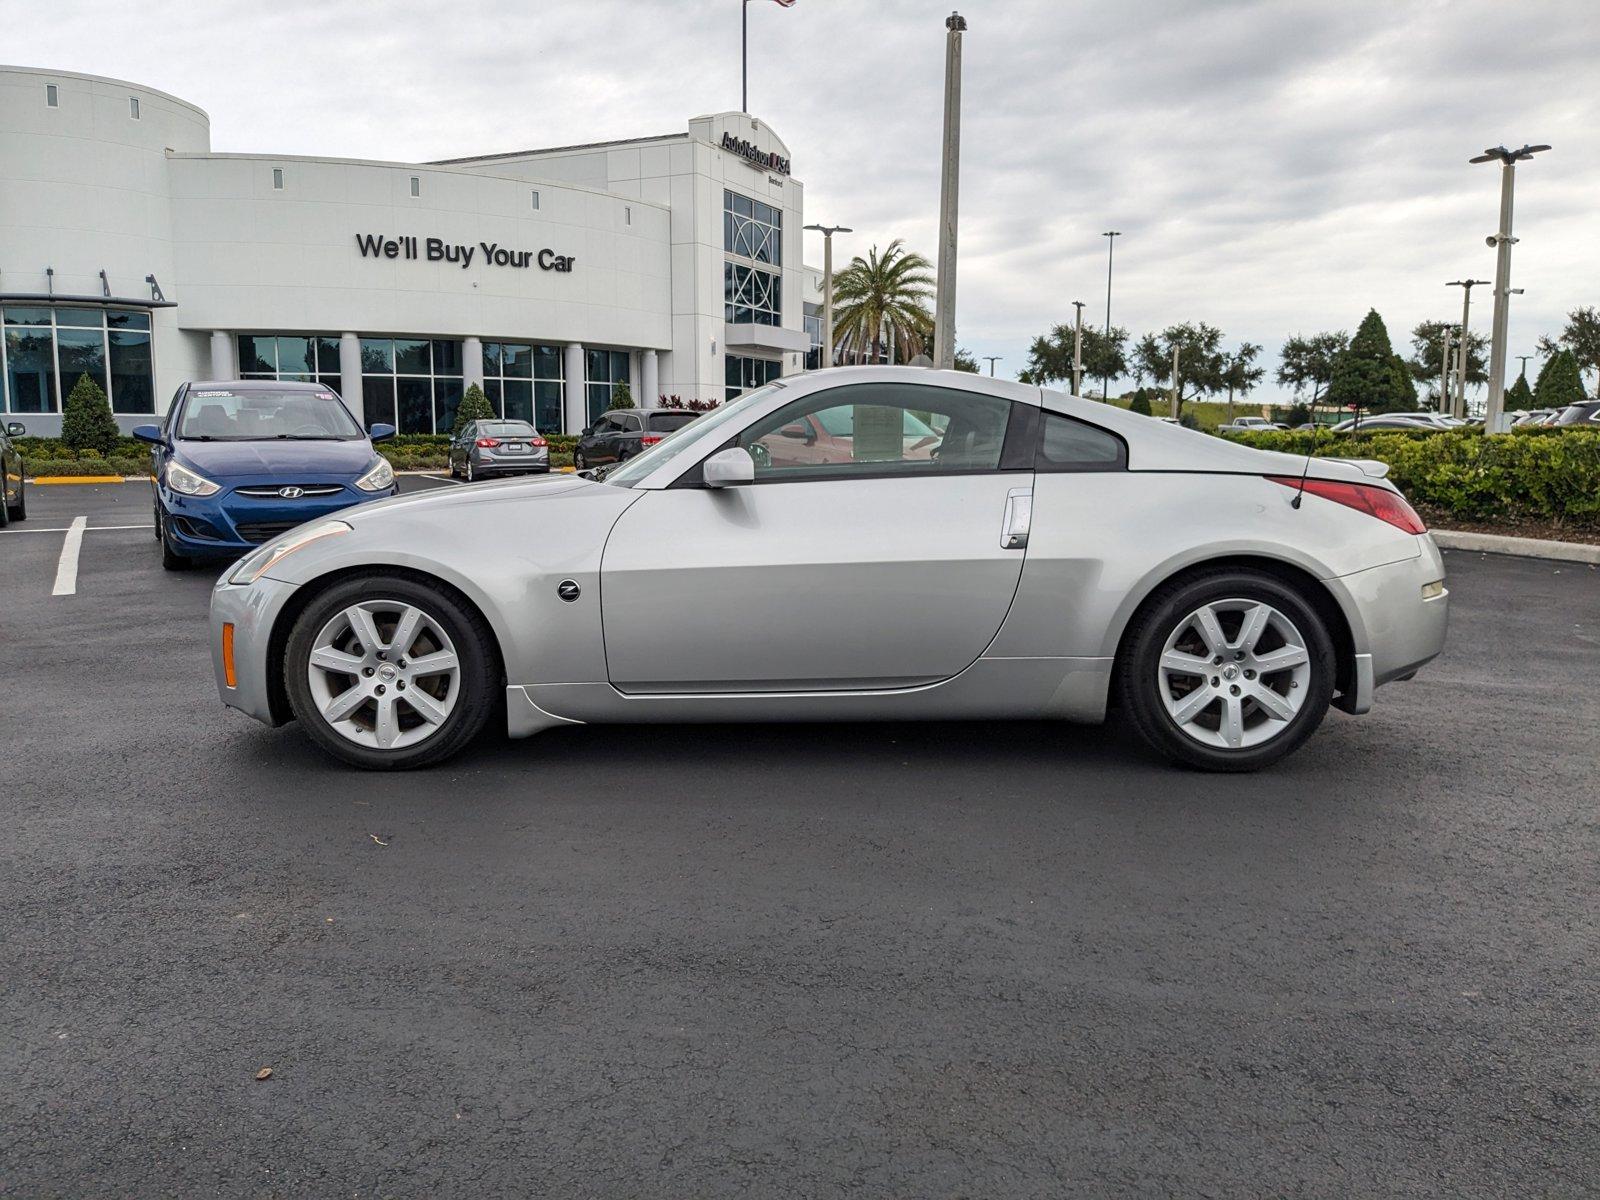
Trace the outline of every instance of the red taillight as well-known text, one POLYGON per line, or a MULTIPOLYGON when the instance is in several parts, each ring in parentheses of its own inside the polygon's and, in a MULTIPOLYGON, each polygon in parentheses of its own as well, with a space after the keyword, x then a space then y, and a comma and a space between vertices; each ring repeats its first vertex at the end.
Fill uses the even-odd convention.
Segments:
POLYGON ((483 448, 495 448, 499 446, 501 442, 497 439, 484 437, 476 440, 476 446, 483 448))
POLYGON ((1364 484, 1307 478, 1268 476, 1271 481, 1297 491, 1303 487, 1303 491, 1366 513, 1411 534, 1423 534, 1428 530, 1421 518, 1402 496, 1386 488, 1364 484))
POLYGON ((640 443, 644 446, 648 446, 653 445, 662 441, 664 435, 658 434, 646 434, 641 436, 640 443))
POLYGON ((536 447, 543 447, 547 445, 546 439, 539 437, 535 437, 530 440, 529 445, 536 447))

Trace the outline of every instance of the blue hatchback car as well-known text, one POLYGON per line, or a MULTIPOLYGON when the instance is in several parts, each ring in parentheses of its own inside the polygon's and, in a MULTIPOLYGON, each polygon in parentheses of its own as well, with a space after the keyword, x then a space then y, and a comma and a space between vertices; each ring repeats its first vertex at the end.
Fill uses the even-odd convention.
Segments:
POLYGON ((135 427, 133 436, 152 444, 155 525, 164 567, 177 571, 197 559, 232 559, 300 524, 350 506, 395 495, 396 481, 389 463, 375 452, 373 443, 395 435, 392 425, 374 425, 370 437, 334 392, 319 384, 270 381, 191 382, 180 388, 163 424, 135 427))

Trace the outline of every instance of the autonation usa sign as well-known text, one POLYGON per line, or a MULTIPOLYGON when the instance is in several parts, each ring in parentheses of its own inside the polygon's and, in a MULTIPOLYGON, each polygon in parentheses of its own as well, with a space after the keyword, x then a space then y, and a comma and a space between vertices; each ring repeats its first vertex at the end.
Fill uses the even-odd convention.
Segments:
POLYGON ((773 152, 763 151, 751 143, 742 139, 736 138, 733 134, 725 132, 722 137, 721 149, 739 155, 760 169, 772 170, 784 175, 790 174, 790 160, 773 152))

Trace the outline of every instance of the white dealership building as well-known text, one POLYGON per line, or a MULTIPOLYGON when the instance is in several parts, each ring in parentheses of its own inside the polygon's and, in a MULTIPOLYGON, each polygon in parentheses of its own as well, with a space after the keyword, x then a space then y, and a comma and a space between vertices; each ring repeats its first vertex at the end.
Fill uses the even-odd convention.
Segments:
POLYGON ((38 435, 59 432, 61 402, 82 374, 101 383, 124 430, 163 413, 176 387, 189 379, 317 379, 334 386, 366 423, 392 422, 405 434, 445 430, 465 386, 480 383, 503 414, 534 420, 543 432, 576 432, 606 407, 620 381, 646 406, 662 396, 717 401, 764 380, 803 369, 820 341, 815 272, 802 267, 803 187, 790 173, 790 150, 764 122, 736 111, 692 118, 681 131, 654 136, 422 163, 212 152, 207 114, 185 100, 132 83, 50 70, 0 67, 0 410, 38 435))

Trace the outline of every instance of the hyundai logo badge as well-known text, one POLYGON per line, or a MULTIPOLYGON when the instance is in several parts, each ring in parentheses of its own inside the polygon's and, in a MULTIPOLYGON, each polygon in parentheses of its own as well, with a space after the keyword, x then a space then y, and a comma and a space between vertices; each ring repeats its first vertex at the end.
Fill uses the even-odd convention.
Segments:
POLYGON ((304 489, 298 486, 287 486, 279 488, 278 492, 279 496, 286 499, 296 499, 304 496, 304 489))
POLYGON ((566 579, 560 582, 557 587, 558 596, 564 601, 570 603, 575 602, 580 596, 581 590, 576 580, 566 579))

